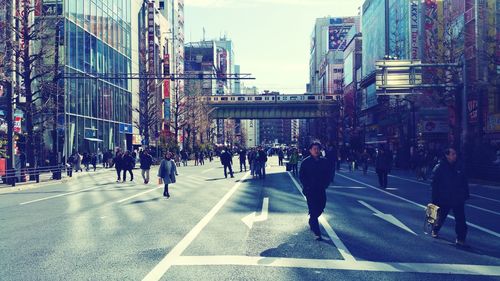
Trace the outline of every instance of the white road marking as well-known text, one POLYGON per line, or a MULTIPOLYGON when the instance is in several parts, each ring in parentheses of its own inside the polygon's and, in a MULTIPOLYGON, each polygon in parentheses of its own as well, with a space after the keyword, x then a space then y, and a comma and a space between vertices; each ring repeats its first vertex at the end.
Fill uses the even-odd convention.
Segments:
POLYGON ((251 229, 255 221, 256 222, 260 222, 265 221, 269 218, 268 217, 269 199, 270 198, 266 197, 263 200, 262 211, 261 209, 261 214, 257 216, 255 211, 252 213, 242 218, 242 221, 251 229))
POLYGON ((366 187, 362 186, 334 186, 330 185, 329 188, 338 189, 366 189, 366 187))
POLYGON ((39 199, 34 200, 21 203, 18 205, 24 205, 38 202, 48 200, 65 196, 73 194, 81 193, 82 192, 99 188, 103 187, 101 186, 96 186, 94 187, 88 188, 75 191, 61 194, 56 195, 39 199))
POLYGON ((494 199, 487 197, 482 196, 475 194, 471 194, 471 196, 484 199, 499 203, 500 203, 500 200, 494 199))
MULTIPOLYGON (((338 250, 342 256, 346 261, 355 261, 355 258, 353 256, 342 241, 341 241, 339 237, 333 229, 328 222, 325 217, 327 215, 323 214, 319 217, 319 221, 322 225, 325 230, 332 241, 336 246, 338 250)), ((305 199, 305 197, 302 193, 300 185, 290 172, 287 172, 287 173, 296 187, 305 199)))
POLYGON ((246 266, 278 267, 289 268, 327 269, 334 270, 365 271, 376 272, 424 273, 433 274, 479 275, 484 276, 500 276, 500 266, 488 265, 452 264, 424 263, 396 263, 382 262, 360 261, 332 260, 314 259, 277 258, 273 257, 227 256, 183 256, 176 259, 172 264, 183 266, 214 266, 223 265, 246 266))
POLYGON ((405 225, 399 220, 392 215, 390 214, 386 214, 378 210, 372 206, 365 202, 361 200, 358 200, 358 202, 374 212, 374 215, 398 227, 406 231, 415 235, 418 235, 410 229, 410 228, 405 225))
POLYGON ((494 211, 479 207, 474 205, 468 204, 466 204, 466 206, 476 209, 486 212, 496 215, 500 215, 500 212, 498 212, 494 211))
MULTIPOLYGON (((420 208, 426 209, 426 206, 420 204, 413 201, 397 195, 375 187, 375 186, 362 182, 347 176, 338 173, 338 175, 345 178, 357 183, 361 184, 388 195, 394 197, 411 204, 416 206, 420 208)), ((500 233, 498 233, 489 229, 480 226, 469 222, 467 222, 467 226, 468 225, 484 232, 494 236, 498 238, 500 238, 500 233)), ((454 217, 450 215, 448 215, 448 217, 454 219, 454 217)))
POLYGON ((217 213, 229 199, 237 190, 243 181, 249 176, 249 172, 242 177, 240 181, 235 184, 224 196, 198 223, 157 265, 143 278, 143 281, 160 280, 166 272, 174 263, 178 259, 182 253, 194 240, 199 234, 213 218, 217 213))
POLYGON ((120 200, 115 202, 116 203, 122 203, 131 199, 141 196, 141 195, 149 193, 161 188, 163 188, 163 186, 158 186, 158 187, 142 192, 131 196, 120 200))
MULTIPOLYGON (((390 177, 396 178, 407 181, 423 185, 430 187, 431 182, 426 182, 418 181, 406 178, 393 175, 387 175, 390 177)), ((475 194, 471 194, 472 197, 483 198, 481 199, 489 200, 495 202, 500 203, 500 200, 494 199, 487 197, 475 194)), ((372 171, 368 171, 370 172, 375 174, 376 173, 372 171)))

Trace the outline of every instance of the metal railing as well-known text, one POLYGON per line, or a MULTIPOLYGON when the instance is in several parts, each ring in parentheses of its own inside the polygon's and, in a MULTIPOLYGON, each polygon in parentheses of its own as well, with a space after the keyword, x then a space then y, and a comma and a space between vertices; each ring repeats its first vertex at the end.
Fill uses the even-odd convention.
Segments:
POLYGON ((14 169, 5 170, 0 172, 0 179, 3 184, 8 184, 14 186, 16 183, 34 181, 38 183, 40 180, 40 175, 52 173, 52 179, 57 180, 62 179, 62 175, 68 168, 63 164, 60 165, 46 166, 32 167, 34 168, 29 167, 14 169))

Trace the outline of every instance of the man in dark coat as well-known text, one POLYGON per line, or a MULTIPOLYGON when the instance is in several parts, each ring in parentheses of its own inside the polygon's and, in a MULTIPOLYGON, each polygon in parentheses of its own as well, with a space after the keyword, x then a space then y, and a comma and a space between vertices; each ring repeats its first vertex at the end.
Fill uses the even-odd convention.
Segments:
POLYGON ((259 169, 258 173, 261 178, 264 179, 266 178, 266 163, 268 159, 267 155, 263 148, 261 147, 259 147, 259 148, 256 155, 256 160, 258 164, 258 169, 259 169))
POLYGON ((247 154, 246 150, 242 149, 237 153, 239 154, 240 168, 240 172, 242 172, 244 167, 245 172, 247 170, 246 166, 246 162, 247 154))
POLYGON ((140 154, 140 167, 142 176, 145 184, 149 184, 148 183, 150 179, 150 169, 152 165, 153 161, 153 159, 152 157, 146 149, 145 151, 140 154))
POLYGON ((231 178, 234 178, 233 174, 232 165, 232 156, 227 150, 223 150, 221 155, 220 157, 221 163, 224 167, 224 174, 226 179, 227 177, 227 169, 229 169, 229 172, 231 176, 231 178))
POLYGON ((452 210, 456 221, 455 230, 457 235, 456 244, 460 246, 464 246, 467 233, 467 228, 464 209, 465 201, 470 198, 468 183, 467 179, 463 172, 459 170, 456 163, 457 159, 457 152, 452 148, 445 149, 444 157, 437 166, 433 169, 432 190, 432 203, 440 207, 439 215, 440 219, 435 225, 432 232, 432 236, 436 238, 450 210, 452 210))
POLYGON ((126 182, 126 173, 129 172, 131 178, 130 181, 133 181, 134 177, 134 176, 132 171, 135 164, 135 159, 132 157, 130 152, 128 151, 126 151, 122 158, 123 178, 123 182, 126 182))
POLYGON ((309 148, 310 156, 304 159, 300 167, 299 176, 303 188, 303 192, 306 197, 309 211, 309 225, 311 230, 315 235, 317 240, 321 240, 321 232, 319 226, 318 218, 323 212, 326 205, 326 188, 328 187, 331 180, 331 175, 332 171, 328 162, 326 159, 321 157, 321 144, 317 143, 312 143, 309 148))
POLYGON ((379 184, 380 188, 387 188, 388 180, 388 174, 390 171, 392 163, 392 156, 390 152, 385 150, 384 148, 380 148, 378 152, 376 158, 376 172, 378 176, 379 184))
POLYGON ((121 180, 121 172, 123 169, 123 154, 119 151, 118 151, 115 156, 113 160, 117 175, 117 182, 120 182, 121 180))

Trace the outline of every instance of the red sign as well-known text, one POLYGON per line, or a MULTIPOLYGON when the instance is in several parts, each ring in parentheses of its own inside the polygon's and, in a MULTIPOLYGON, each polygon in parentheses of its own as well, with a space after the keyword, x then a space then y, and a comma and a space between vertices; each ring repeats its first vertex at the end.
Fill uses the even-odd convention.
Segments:
POLYGON ((16 116, 14 120, 14 132, 17 133, 21 133, 21 125, 22 117, 16 116))
POLYGON ((166 99, 170 99, 170 81, 169 79, 165 79, 164 82, 164 93, 163 98, 166 99))

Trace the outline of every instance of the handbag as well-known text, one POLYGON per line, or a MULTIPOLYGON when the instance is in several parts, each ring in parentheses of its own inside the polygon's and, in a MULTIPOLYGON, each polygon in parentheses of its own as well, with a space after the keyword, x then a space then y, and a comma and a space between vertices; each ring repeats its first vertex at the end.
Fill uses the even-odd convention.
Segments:
POLYGON ((440 207, 434 204, 430 203, 429 203, 426 208, 425 215, 424 227, 424 231, 425 233, 429 233, 429 229, 432 230, 432 229, 440 220, 440 207))

